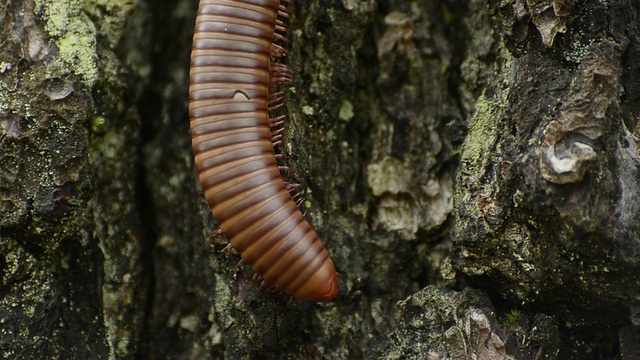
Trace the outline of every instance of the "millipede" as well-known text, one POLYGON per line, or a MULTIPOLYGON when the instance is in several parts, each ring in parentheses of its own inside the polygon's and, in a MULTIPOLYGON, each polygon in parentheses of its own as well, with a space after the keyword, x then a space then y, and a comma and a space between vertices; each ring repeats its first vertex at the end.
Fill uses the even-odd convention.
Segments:
POLYGON ((281 88, 291 83, 293 71, 280 61, 288 52, 288 24, 291 18, 287 0, 200 0, 194 33, 191 57, 189 97, 189 110, 193 151, 200 182, 207 200, 223 234, 229 239, 231 246, 262 280, 262 285, 302 300, 313 301, 331 301, 337 294, 337 274, 333 263, 321 240, 301 212, 293 192, 296 187, 284 180, 281 172, 288 169, 279 164, 283 127, 286 117, 282 112, 284 105, 284 93, 281 88))

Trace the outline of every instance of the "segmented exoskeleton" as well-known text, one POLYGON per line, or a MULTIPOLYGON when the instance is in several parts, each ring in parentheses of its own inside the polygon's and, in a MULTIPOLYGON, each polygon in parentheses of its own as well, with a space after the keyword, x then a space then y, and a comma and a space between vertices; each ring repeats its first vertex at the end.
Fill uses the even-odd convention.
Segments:
POLYGON ((287 67, 271 60, 286 55, 287 24, 290 14, 286 6, 278 0, 201 0, 196 21, 191 59, 190 82, 190 114, 193 150, 200 180, 207 199, 224 235, 229 238, 231 245, 267 284, 296 298, 312 301, 331 301, 337 294, 337 276, 334 265, 321 241, 299 210, 291 195, 291 189, 281 175, 275 148, 280 142, 280 128, 285 116, 274 116, 274 112, 282 107, 283 94, 272 89, 278 85, 289 84, 293 72, 287 67))

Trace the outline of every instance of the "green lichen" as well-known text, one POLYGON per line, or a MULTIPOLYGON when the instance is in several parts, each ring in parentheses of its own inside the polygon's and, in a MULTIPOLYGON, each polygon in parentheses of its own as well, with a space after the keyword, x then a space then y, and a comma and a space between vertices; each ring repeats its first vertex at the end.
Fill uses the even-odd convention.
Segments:
POLYGON ((130 339, 128 337, 124 337, 118 340, 118 342, 117 347, 119 351, 120 354, 125 354, 128 352, 128 348, 130 343, 130 339))
POLYGON ((497 120, 500 115, 501 111, 500 105, 496 99, 490 98, 483 93, 476 101, 474 114, 470 121, 469 128, 469 133, 464 143, 461 158, 463 164, 476 164, 473 168, 478 168, 477 165, 488 161, 491 149, 497 138, 497 120))
POLYGON ((49 70, 52 74, 61 71, 76 74, 81 76, 83 84, 89 87, 94 85, 99 75, 96 48, 96 29, 91 21, 83 11, 83 6, 81 2, 65 1, 35 0, 35 13, 44 23, 44 29, 53 40, 59 51, 59 56, 50 66, 49 70))
POLYGON ((128 24, 129 16, 134 8, 134 0, 88 0, 84 2, 84 12, 88 14, 92 19, 98 19, 101 21, 95 21, 97 29, 100 34, 106 41, 107 47, 114 49, 120 42, 128 24))
POLYGON ((302 107, 302 112, 306 115, 310 115, 308 116, 314 115, 315 112, 313 107, 311 106, 306 105, 302 107))
POLYGON ((353 106, 351 102, 347 100, 344 100, 340 108, 339 113, 339 118, 344 121, 348 121, 352 119, 354 115, 353 108, 353 106))
MULTIPOLYGON (((215 285, 215 293, 217 298, 224 300, 215 303, 216 309, 216 313, 222 317, 221 321, 225 326, 227 328, 232 325, 234 321, 230 305, 232 301, 233 297, 232 291, 228 285, 228 280, 221 274, 216 274, 215 277, 216 278, 215 285)), ((211 265, 215 268, 215 264, 211 265)))
POLYGON ((578 64, 582 62, 585 56, 587 56, 592 50, 591 45, 596 41, 593 39, 588 39, 587 41, 583 41, 581 37, 577 37, 579 39, 572 43, 571 45, 565 53, 565 60, 578 64))
POLYGON ((10 105, 11 103, 9 95, 8 97, 8 92, 4 91, 0 91, 0 113, 5 113, 9 110, 11 106, 10 105))

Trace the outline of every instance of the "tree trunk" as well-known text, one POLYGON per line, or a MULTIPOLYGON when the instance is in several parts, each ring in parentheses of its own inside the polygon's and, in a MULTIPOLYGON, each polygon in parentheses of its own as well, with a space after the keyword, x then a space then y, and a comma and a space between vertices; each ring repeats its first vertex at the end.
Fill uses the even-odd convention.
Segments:
POLYGON ((187 106, 189 54, 197 1, 6 0, 0 13, 0 274, 0 354, 3 358, 118 359, 374 359, 634 359, 638 356, 640 237, 640 94, 640 2, 633 0, 436 0, 296 1, 292 6, 289 65, 296 75, 287 97, 286 164, 296 169, 291 180, 305 185, 305 214, 325 241, 340 274, 339 296, 331 303, 307 303, 258 290, 249 268, 232 269, 240 257, 219 252, 228 242, 216 232, 216 223, 199 187, 191 153, 187 106))

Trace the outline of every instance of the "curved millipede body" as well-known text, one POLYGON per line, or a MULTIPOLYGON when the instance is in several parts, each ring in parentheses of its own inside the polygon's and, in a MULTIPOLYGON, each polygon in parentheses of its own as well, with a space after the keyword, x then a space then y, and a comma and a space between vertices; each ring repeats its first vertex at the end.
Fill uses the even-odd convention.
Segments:
POLYGON ((200 0, 191 58, 190 83, 190 118, 193 150, 200 180, 207 199, 222 231, 242 257, 267 284, 296 298, 312 301, 331 301, 337 294, 337 276, 334 265, 321 241, 299 210, 290 192, 291 188, 282 178, 274 149, 280 142, 281 125, 285 116, 273 115, 282 105, 282 94, 273 91, 274 86, 291 82, 290 68, 270 60, 285 55, 287 51, 282 45, 286 40, 287 29, 285 22, 291 14, 279 0, 200 0))

